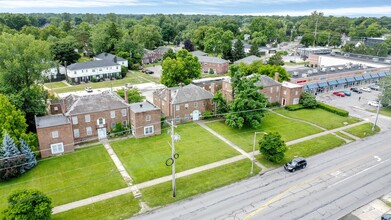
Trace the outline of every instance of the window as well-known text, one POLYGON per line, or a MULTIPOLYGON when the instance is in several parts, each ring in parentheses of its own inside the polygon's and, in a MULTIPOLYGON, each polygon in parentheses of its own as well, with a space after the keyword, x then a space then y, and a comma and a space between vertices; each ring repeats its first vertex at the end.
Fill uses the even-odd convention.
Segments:
POLYGON ((286 90, 284 90, 283 94, 286 95, 286 90))
POLYGON ((100 117, 97 121, 97 125, 100 125, 100 127, 104 125, 105 123, 105 119, 101 118, 100 117))
POLYGON ((194 102, 194 108, 198 108, 198 102, 194 102))
POLYGON ((127 127, 127 121, 123 121, 123 126, 126 127, 127 127))
POLYGON ((63 143, 61 142, 62 143, 51 144, 51 152, 52 154, 56 154, 63 153, 64 151, 63 143))
POLYGON ((189 114, 185 114, 184 118, 185 120, 189 120, 190 116, 189 114))
POLYGON ((297 96, 298 95, 298 91, 295 91, 295 95, 297 96))
POLYGON ((85 116, 85 122, 90 122, 90 115, 88 114, 86 115, 85 116))
POLYGON ((299 104, 299 98, 294 98, 293 100, 293 104, 299 104))
POLYGON ((127 109, 122 109, 121 112, 123 117, 125 117, 127 115, 126 110, 127 109))
POLYGON ((76 138, 80 137, 80 134, 79 129, 74 129, 74 137, 76 138))
POLYGON ((206 105, 205 101, 203 101, 202 104, 204 107, 206 105))
POLYGON ((111 111, 110 114, 111 118, 115 118, 115 111, 111 111))
POLYGON ((111 123, 111 128, 114 129, 116 128, 116 123, 114 122, 111 123))
POLYGON ((56 105, 54 108, 54 111, 58 111, 58 107, 56 105))
POLYGON ((74 124, 78 124, 78 120, 77 116, 73 116, 75 117, 72 117, 72 123, 74 124))
POLYGON ((273 93, 273 87, 270 88, 270 93, 273 93))
POLYGON ((90 127, 86 127, 86 131, 87 135, 92 135, 92 128, 90 127))
POLYGON ((151 115, 147 115, 146 117, 146 121, 151 121, 151 115))
POLYGON ((154 131, 153 126, 147 126, 149 127, 144 127, 144 135, 148 135, 153 134, 154 131))
POLYGON ((58 136, 58 131, 52 131, 52 138, 58 138, 59 134, 58 136))
POLYGON ((180 109, 180 105, 176 105, 176 111, 179 111, 180 109))

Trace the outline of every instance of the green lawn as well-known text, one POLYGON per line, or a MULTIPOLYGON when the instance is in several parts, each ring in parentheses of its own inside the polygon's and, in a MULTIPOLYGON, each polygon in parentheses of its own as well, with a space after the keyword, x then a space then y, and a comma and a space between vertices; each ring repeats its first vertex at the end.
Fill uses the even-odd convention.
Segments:
POLYGON ((59 82, 46 83, 43 85, 49 89, 56 89, 65 87, 69 87, 68 85, 61 81, 59 82))
MULTIPOLYGON (((380 108, 380 114, 384 115, 385 116, 391 117, 391 106, 386 106, 388 107, 380 108)), ((372 112, 376 113, 378 111, 374 110, 372 112)))
POLYGON ((65 212, 56 214, 52 216, 52 220, 72 220, 76 219, 91 220, 110 220, 123 219, 132 216, 140 211, 140 207, 138 203, 138 200, 134 199, 133 194, 126 194, 106 200, 89 205, 78 208, 65 212))
POLYGON ((278 164, 274 164, 266 160, 261 154, 257 155, 257 159, 264 165, 268 167, 279 166, 285 163, 298 156, 303 157, 309 157, 316 154, 338 147, 346 143, 345 141, 331 134, 326 135, 309 140, 299 143, 293 145, 287 146, 288 150, 285 154, 285 158, 282 162, 278 164))
MULTIPOLYGON (((272 113, 266 112, 260 127, 262 128, 258 129, 246 128, 238 129, 230 127, 224 124, 224 121, 220 121, 208 123, 206 125, 238 146, 247 152, 251 152, 253 147, 253 140, 255 131, 270 132, 278 132, 281 134, 284 141, 289 141, 310 135, 321 132, 322 130, 316 127, 309 125, 305 123, 291 120, 287 119, 272 113)), ((262 138, 262 134, 257 135, 257 140, 260 140, 262 138)))
POLYGON ((133 74, 138 77, 141 78, 142 78, 151 82, 160 83, 160 78, 147 74, 143 73, 139 71, 132 71, 131 75, 132 74, 133 74))
POLYGON ((136 72, 132 73, 129 72, 125 78, 118 80, 105 81, 101 82, 93 83, 86 83, 64 88, 56 88, 58 89, 53 88, 53 91, 57 93, 62 93, 78 91, 83 90, 87 87, 91 87, 95 89, 102 88, 107 88, 119 86, 124 86, 126 82, 127 83, 138 84, 150 82, 152 82, 139 73, 136 72))
POLYGON ((361 125, 360 125, 344 130, 346 132, 358 137, 362 138, 373 135, 378 132, 380 131, 380 129, 377 125, 375 131, 372 131, 373 123, 366 123, 361 125))
MULTIPOLYGON (((165 165, 166 160, 171 157, 171 148, 169 144, 171 141, 170 135, 166 133, 168 128, 164 128, 161 135, 139 139, 129 139, 115 142, 111 142, 111 145, 129 173, 137 184, 146 181, 171 174, 171 167, 165 165)), ((181 135, 181 140, 175 143, 176 152, 180 155, 176 162, 176 168, 177 172, 186 170, 214 162, 233 157, 239 154, 239 153, 198 125, 193 123, 180 125, 175 129, 177 133, 181 135)))
POLYGON ((326 129, 330 130, 341 127, 345 126, 346 122, 348 124, 352 124, 360 121, 360 119, 353 117, 345 117, 337 115, 338 114, 331 113, 325 110, 317 108, 318 109, 304 109, 296 111, 288 111, 284 109, 280 108, 281 109, 275 109, 274 111, 289 117, 295 118, 308 121, 313 123, 326 129))
POLYGON ((41 160, 36 167, 19 177, 6 182, 0 182, 0 210, 6 208, 6 199, 8 195, 15 191, 22 189, 37 189, 48 195, 52 200, 54 206, 71 202, 86 198, 121 188, 126 187, 126 185, 106 151, 101 144, 96 146, 77 150, 76 152, 57 157, 41 160))
MULTIPOLYGON (((212 169, 199 173, 177 179, 176 183, 177 193, 175 199, 172 195, 171 181, 170 181, 146 188, 141 190, 142 192, 144 201, 151 207, 161 206, 181 200, 201 193, 207 192, 219 187, 250 177, 251 161, 244 159, 243 160, 212 169)), ((260 168, 254 165, 254 175, 260 172, 260 168)))
POLYGON ((335 134, 348 140, 354 141, 354 139, 345 134, 341 132, 335 132, 335 134))

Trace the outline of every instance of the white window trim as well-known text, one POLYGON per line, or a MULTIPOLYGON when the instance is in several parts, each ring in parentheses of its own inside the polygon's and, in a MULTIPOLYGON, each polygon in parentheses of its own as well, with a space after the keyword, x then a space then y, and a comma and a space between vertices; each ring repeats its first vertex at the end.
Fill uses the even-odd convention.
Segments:
POLYGON ((194 108, 198 108, 198 102, 194 102, 194 108))
POLYGON ((86 133, 89 137, 90 136, 92 135, 92 128, 90 127, 86 127, 86 133))
POLYGON ((115 111, 111 111, 110 113, 110 117, 113 118, 115 118, 115 111))
POLYGON ((58 138, 59 136, 58 131, 52 131, 52 138, 58 138))
POLYGON ((178 111, 180 110, 180 105, 175 105, 176 107, 175 106, 177 112, 178 111))
POLYGON ((50 145, 51 149, 51 153, 54 154, 59 154, 64 152, 64 149, 63 142, 58 143, 52 144, 50 145))
POLYGON ((151 121, 151 115, 147 115, 146 117, 146 121, 151 121))
POLYGON ((74 129, 73 132, 75 138, 79 138, 80 136, 80 130, 78 129, 74 129), (77 131, 77 132, 76 133, 76 131, 77 131), (77 135, 76 136, 76 134, 77 134, 77 135))
POLYGON ((125 117, 127 114, 126 109, 122 109, 121 112, 123 117, 125 117))
POLYGON ((78 124, 78 117, 77 116, 73 116, 72 119, 72 124, 78 124))
POLYGON ((187 104, 185 104, 184 108, 187 109, 189 108, 189 105, 187 104))
POLYGON ((154 133, 154 127, 152 126, 147 126, 145 127, 144 128, 144 135, 150 135, 154 133), (151 132, 148 131, 151 130, 151 132))
POLYGON ((86 114, 85 117, 85 122, 90 122, 91 120, 90 114, 86 114))

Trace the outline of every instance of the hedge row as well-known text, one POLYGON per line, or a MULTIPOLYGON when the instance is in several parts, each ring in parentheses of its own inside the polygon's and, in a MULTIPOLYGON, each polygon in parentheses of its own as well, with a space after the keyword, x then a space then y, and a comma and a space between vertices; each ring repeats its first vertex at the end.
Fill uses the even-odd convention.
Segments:
POLYGON ((320 108, 335 114, 346 117, 349 116, 349 112, 341 109, 339 108, 334 107, 323 103, 318 103, 318 108, 320 108))
POLYGON ((294 111, 302 109, 304 109, 304 106, 300 104, 295 104, 291 105, 287 105, 286 104, 285 109, 289 111, 294 111))

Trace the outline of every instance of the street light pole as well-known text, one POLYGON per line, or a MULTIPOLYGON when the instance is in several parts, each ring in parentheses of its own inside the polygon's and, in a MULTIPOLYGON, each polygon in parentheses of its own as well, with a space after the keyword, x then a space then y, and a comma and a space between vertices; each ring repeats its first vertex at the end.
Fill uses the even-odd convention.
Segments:
MULTIPOLYGON (((377 122, 378 120, 379 113, 380 109, 381 101, 381 97, 384 96, 385 84, 383 79, 382 83, 382 87, 380 88, 381 90, 381 96, 380 94, 378 103, 376 116, 374 124, 372 128, 372 131, 375 131, 377 122)), ((387 87, 389 86, 388 84, 387 87)))
POLYGON ((268 134, 265 132, 254 132, 254 140, 253 144, 252 159, 252 164, 250 173, 252 176, 254 167, 255 155, 255 151, 256 139, 256 135, 261 133, 264 134, 268 134))
POLYGON ((172 156, 171 154, 173 162, 172 167, 172 185, 173 197, 176 197, 176 181, 175 164, 175 147, 174 143, 175 143, 174 123, 174 119, 171 124, 171 136, 172 144, 171 142, 172 156))

